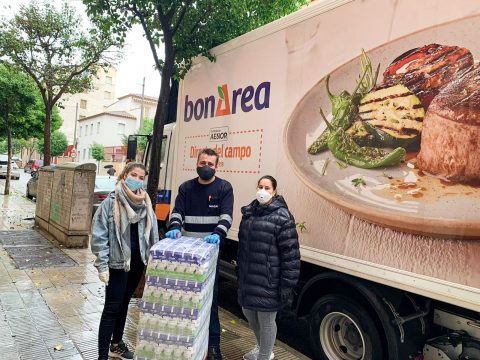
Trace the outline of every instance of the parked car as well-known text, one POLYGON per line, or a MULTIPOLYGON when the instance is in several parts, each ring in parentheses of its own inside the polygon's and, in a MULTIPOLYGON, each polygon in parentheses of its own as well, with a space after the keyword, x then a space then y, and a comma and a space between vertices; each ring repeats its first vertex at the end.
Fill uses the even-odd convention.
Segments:
POLYGON ((31 171, 31 179, 27 182, 26 191, 26 196, 28 199, 32 199, 37 197, 38 174, 38 172, 37 171, 33 171, 32 173, 31 171))
POLYGON ((36 171, 41 167, 43 166, 43 160, 29 160, 25 166, 24 168, 24 172, 27 173, 31 173, 32 171, 36 171))
MULTIPOLYGON (((0 155, 0 177, 6 177, 7 173, 8 157, 7 155, 0 155)), ((18 180, 20 177, 20 173, 19 168, 13 159, 11 162, 11 171, 10 178, 18 180)))
POLYGON ((93 208, 92 216, 93 216, 103 200, 107 198, 110 192, 114 190, 117 178, 118 177, 112 176, 96 176, 95 183, 94 195, 93 208))
MULTIPOLYGON (((95 181, 95 185, 93 197, 93 210, 92 215, 94 214, 101 203, 104 199, 108 197, 108 194, 114 190, 117 178, 112 176, 96 176, 95 181)), ((31 179, 27 182, 26 193, 26 197, 30 199, 36 198, 37 194, 38 176, 38 172, 34 171, 31 174, 31 179)))

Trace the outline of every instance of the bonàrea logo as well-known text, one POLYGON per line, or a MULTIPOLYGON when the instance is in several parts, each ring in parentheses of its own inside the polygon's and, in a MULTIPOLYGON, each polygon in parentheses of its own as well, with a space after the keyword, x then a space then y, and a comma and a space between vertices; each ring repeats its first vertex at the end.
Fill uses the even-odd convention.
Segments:
POLYGON ((254 109, 261 110, 269 108, 270 94, 270 82, 262 82, 256 88, 250 85, 244 88, 239 88, 232 91, 231 96, 226 83, 218 87, 218 99, 212 95, 194 100, 189 100, 189 95, 185 95, 184 121, 187 122, 194 118, 197 120, 233 114, 235 114, 239 111, 245 112, 249 112, 254 109))

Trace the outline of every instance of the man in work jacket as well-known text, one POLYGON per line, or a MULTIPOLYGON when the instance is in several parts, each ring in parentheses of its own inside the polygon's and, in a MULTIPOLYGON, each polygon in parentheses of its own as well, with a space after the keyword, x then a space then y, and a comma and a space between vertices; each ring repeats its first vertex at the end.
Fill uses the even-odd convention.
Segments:
MULTIPOLYGON (((218 178, 215 174, 219 158, 218 154, 212 149, 204 149, 199 154, 197 161, 197 172, 199 176, 180 185, 174 208, 171 215, 168 230, 166 237, 174 239, 182 236, 195 237, 203 237, 207 242, 219 244, 221 240, 225 238, 232 223, 232 216, 234 199, 232 186, 228 181, 218 178)), ((209 333, 208 360, 222 360, 222 355, 220 349, 220 335, 221 331, 218 313, 218 265, 217 267, 210 319, 209 333)))

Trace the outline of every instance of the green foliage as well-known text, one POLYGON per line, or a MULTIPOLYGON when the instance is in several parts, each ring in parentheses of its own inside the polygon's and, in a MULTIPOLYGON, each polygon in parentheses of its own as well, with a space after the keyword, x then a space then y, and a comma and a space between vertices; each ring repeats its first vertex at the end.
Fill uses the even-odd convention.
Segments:
MULTIPOLYGON (((148 135, 152 133, 153 129, 153 125, 154 123, 153 119, 145 119, 142 128, 138 129, 135 133, 137 135, 148 135)), ((137 147, 139 151, 144 152, 146 148, 147 142, 147 137, 143 136, 141 136, 137 138, 137 147)), ((128 145, 128 137, 124 135, 121 140, 123 145, 126 146, 128 145)))
POLYGON ((29 125, 27 121, 29 113, 35 104, 35 89, 28 77, 10 67, 4 65, 0 65, 0 129, 0 138, 6 138, 9 132, 11 136, 16 136, 19 138, 25 138, 29 136, 27 129, 29 125))
MULTIPOLYGON (((68 141, 65 134, 57 130, 57 131, 53 132, 51 138, 51 157, 59 156, 65 153, 67 149, 68 145, 68 141)), ((39 153, 44 154, 44 143, 43 139, 39 139, 36 145, 36 149, 39 153)))
POLYGON ((206 56, 213 60, 210 49, 218 45, 277 19, 299 9, 302 5, 307 4, 310 0, 204 0, 200 1, 188 0, 184 1, 162 0, 82 0, 87 7, 87 12, 94 22, 116 34, 117 40, 122 41, 133 24, 140 23, 144 30, 145 35, 151 46, 156 66, 160 70, 170 54, 174 56, 175 68, 175 76, 182 78, 189 70, 192 58, 198 55, 206 56), (164 62, 157 52, 161 42, 167 44, 171 42, 174 50, 172 54, 166 53, 164 62))
MULTIPOLYGON (((27 148, 28 144, 27 140, 21 139, 12 139, 12 154, 15 155, 19 155, 23 149, 27 148)), ((0 154, 6 154, 8 150, 8 143, 6 139, 4 140, 0 140, 0 154)))
POLYGON ((92 158, 96 160, 96 161, 100 161, 105 160, 105 150, 103 145, 97 143, 93 143, 90 147, 92 158))
POLYGON ((106 52, 113 45, 121 44, 114 40, 115 35, 94 26, 85 30, 81 26, 81 19, 75 12, 73 8, 65 0, 59 10, 55 7, 54 2, 44 1, 41 5, 34 0, 29 3, 21 5, 17 14, 12 19, 0 19, 0 57, 4 58, 7 62, 14 65, 33 79, 40 93, 45 109, 44 130, 46 157, 46 165, 50 160, 50 142, 50 137, 53 131, 51 116, 52 109, 64 93, 79 93, 90 89, 92 85, 92 78, 100 66, 115 62, 117 52, 106 52))

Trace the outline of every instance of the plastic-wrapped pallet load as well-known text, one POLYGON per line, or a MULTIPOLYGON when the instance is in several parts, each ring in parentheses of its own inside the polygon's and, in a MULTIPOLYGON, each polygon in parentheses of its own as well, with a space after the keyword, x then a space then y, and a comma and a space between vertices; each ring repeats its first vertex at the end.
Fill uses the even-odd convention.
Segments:
POLYGON ((203 239, 183 237, 178 239, 166 239, 159 242, 151 248, 143 297, 140 307, 140 318, 138 328, 138 342, 135 354, 137 360, 203 360, 206 356, 208 344, 208 334, 210 314, 218 253, 218 245, 206 243, 203 239))

